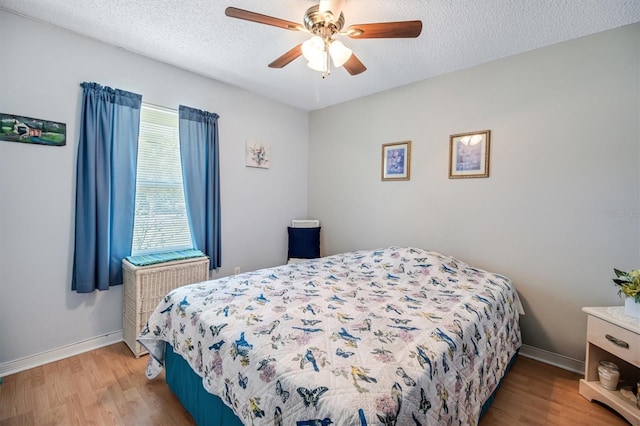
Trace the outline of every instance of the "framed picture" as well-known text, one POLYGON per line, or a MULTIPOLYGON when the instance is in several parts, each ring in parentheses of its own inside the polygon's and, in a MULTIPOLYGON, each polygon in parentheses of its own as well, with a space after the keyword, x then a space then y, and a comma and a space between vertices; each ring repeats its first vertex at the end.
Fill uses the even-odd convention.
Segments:
POLYGON ((381 178, 383 181, 390 180, 410 180, 411 141, 405 141, 404 142, 400 142, 385 144, 382 145, 382 159, 381 178))
POLYGON ((0 113, 0 140, 3 141, 17 142, 55 146, 62 146, 66 145, 66 124, 34 118, 0 113))
POLYGON ((460 134, 450 135, 450 142, 449 173, 449 179, 458 178, 478 178, 489 177, 490 134, 490 130, 479 131, 460 134))
POLYGON ((245 163, 247 167, 263 168, 268 169, 270 166, 270 146, 261 142, 248 140, 246 142, 246 161, 245 163))

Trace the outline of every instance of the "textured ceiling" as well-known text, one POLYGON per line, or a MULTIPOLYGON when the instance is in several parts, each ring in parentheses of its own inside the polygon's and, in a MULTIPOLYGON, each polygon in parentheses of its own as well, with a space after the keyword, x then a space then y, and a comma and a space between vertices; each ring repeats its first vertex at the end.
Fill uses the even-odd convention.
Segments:
POLYGON ((262 95, 305 110, 314 110, 427 78, 567 40, 640 21, 640 0, 347 0, 343 10, 346 27, 353 24, 420 19, 423 23, 423 32, 418 39, 383 39, 353 40, 341 35, 340 40, 353 50, 368 69, 362 74, 351 76, 343 69, 334 69, 332 75, 323 80, 320 73, 309 68, 301 57, 282 69, 271 69, 266 66, 286 51, 308 38, 308 34, 225 17, 225 7, 232 6, 287 20, 301 23, 306 9, 317 2, 310 0, 0 0, 0 8, 55 25, 262 95))

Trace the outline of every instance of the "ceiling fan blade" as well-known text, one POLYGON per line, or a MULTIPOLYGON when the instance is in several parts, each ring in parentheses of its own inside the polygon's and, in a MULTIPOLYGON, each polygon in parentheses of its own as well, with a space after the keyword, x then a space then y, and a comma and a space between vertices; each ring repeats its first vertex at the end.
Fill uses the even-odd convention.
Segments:
POLYGON ((359 24, 350 26, 345 33, 351 38, 356 39, 385 38, 415 38, 420 35, 422 28, 422 23, 419 19, 412 21, 386 22, 379 23, 359 24))
POLYGON ((352 54, 350 58, 345 62, 343 66, 348 73, 352 75, 357 75, 367 70, 366 66, 357 58, 355 54, 352 54))
POLYGON ((282 55, 267 66, 273 68, 282 68, 297 58, 302 55, 302 42, 296 46, 282 55))
POLYGON ((233 7, 227 7, 225 10, 225 15, 230 17, 268 25, 294 31, 304 30, 301 24, 257 13, 233 7))

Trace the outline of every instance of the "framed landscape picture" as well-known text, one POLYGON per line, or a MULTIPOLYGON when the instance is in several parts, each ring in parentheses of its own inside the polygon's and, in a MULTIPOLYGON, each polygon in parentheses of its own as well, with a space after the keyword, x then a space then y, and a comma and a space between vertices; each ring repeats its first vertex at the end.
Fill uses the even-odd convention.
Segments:
POLYGON ((449 178, 476 178, 489 177, 490 130, 481 131, 450 135, 449 178))
POLYGON ((382 144, 381 178, 383 181, 392 180, 410 180, 411 141, 400 142, 384 144, 382 144))
POLYGON ((5 141, 56 146, 62 146, 66 145, 66 124, 28 117, 0 113, 0 140, 5 141))

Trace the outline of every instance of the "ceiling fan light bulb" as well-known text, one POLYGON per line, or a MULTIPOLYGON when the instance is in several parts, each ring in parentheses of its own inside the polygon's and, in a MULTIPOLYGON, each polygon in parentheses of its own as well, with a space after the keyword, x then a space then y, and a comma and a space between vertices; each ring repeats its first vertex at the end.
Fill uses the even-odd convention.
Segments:
POLYGON ((346 47, 342 42, 338 41, 333 41, 329 47, 329 53, 333 61, 334 67, 340 67, 349 60, 352 54, 352 50, 346 47))

